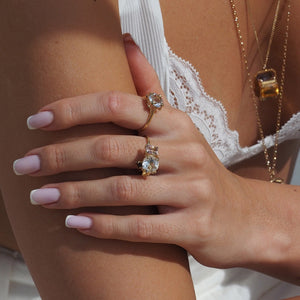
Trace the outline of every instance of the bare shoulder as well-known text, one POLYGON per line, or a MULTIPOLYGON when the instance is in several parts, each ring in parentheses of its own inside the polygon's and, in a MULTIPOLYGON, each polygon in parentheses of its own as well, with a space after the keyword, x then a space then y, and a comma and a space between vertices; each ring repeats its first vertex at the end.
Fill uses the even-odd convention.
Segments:
MULTIPOLYGON (((124 72, 130 74, 126 61, 122 40, 117 0, 90 0, 86 1, 74 0, 53 1, 49 0, 42 1, 34 0, 29 2, 3 0, 0 4, 0 33, 2 46, 0 52, 1 65, 6 69, 0 74, 1 88, 5 90, 12 86, 7 84, 8 79, 17 84, 22 83, 24 78, 28 82, 28 74, 32 78, 37 79, 40 89, 51 80, 58 80, 68 82, 76 80, 80 81, 84 79, 86 70, 95 78, 95 82, 99 87, 103 82, 108 89, 117 88, 129 91, 135 91, 130 77, 124 76, 124 72), (59 77, 49 77, 50 71, 57 73, 59 77), (23 72, 15 72, 15 66, 21 67, 23 72), (110 80, 115 77, 114 81, 110 80)), ((66 93, 58 93, 56 98, 78 94, 80 91, 66 85, 66 93)), ((28 84, 24 88, 33 89, 28 84)), ((44 99, 46 104, 51 99, 44 99)), ((38 83, 34 82, 35 89, 38 83)), ((53 99, 54 95, 49 95, 53 99)))

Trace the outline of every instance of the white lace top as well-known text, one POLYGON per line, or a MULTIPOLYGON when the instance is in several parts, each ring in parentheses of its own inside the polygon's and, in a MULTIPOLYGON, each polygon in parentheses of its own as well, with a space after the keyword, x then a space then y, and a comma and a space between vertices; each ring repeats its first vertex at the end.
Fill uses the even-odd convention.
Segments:
MULTIPOLYGON (((198 73, 194 67, 188 62, 179 57, 168 47, 164 34, 162 17, 158 0, 125 0, 119 1, 123 32, 130 32, 143 51, 150 62, 157 71, 163 87, 170 103, 175 107, 187 113, 190 117, 209 143, 216 154, 225 166, 231 165, 255 155, 264 150, 260 141, 256 144, 249 147, 241 147, 239 143, 239 136, 238 132, 229 129, 226 115, 226 111, 221 102, 213 98, 206 93, 198 73)), ((288 139, 300 138, 300 112, 298 112, 284 125, 280 131, 279 140, 280 143, 288 139)), ((264 139, 268 148, 274 146, 274 136, 269 136, 264 139)))
MULTIPOLYGON (((141 49, 158 74, 162 86, 171 105, 187 113, 204 136, 218 157, 226 167, 255 155, 263 150, 262 146, 260 141, 251 147, 240 147, 238 132, 229 129, 225 110, 221 102, 213 98, 206 93, 198 73, 190 63, 177 56, 168 46, 164 34, 163 22, 159 0, 119 0, 119 9, 122 29, 123 33, 130 32, 141 49)), ((197 298, 202 299, 232 300, 239 299, 277 299, 285 297, 289 297, 300 294, 300 288, 252 271, 240 269, 226 270, 219 270, 205 267, 198 263, 191 257, 189 257, 192 276, 194 282, 197 298)), ((279 141, 280 143, 288 139, 295 139, 300 138, 300 112, 298 112, 280 129, 279 141)), ((274 136, 267 136, 264 143, 269 147, 274 146, 274 136)))

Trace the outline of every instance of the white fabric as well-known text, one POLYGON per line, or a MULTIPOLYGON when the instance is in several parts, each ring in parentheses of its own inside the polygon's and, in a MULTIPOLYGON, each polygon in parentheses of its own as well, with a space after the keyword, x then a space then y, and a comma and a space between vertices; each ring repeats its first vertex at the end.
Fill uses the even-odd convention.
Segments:
MULTIPOLYGON (((260 141, 251 147, 240 147, 238 133, 229 129, 225 110, 221 102, 209 96, 205 91, 198 73, 190 63, 177 56, 168 46, 165 37, 162 17, 159 0, 119 0, 119 9, 123 34, 129 31, 149 61, 158 73, 162 86, 171 105, 187 113, 204 136, 218 157, 224 165, 228 166, 251 157, 263 150, 262 146, 260 141)), ((203 300, 273 300, 300 295, 300 287, 292 285, 256 272, 238 268, 227 270, 221 270, 202 266, 189 255, 190 267, 197 298, 203 300)), ((297 112, 280 130, 279 143, 289 139, 300 139, 300 112, 297 112)), ((264 140, 268 148, 274 145, 274 136, 269 136, 264 140)))
POLYGON ((6 249, 0 247, 0 300, 40 300, 39 294, 34 284, 30 274, 22 258, 18 252, 13 252, 6 249))
MULTIPOLYGON (((263 150, 261 140, 256 144, 249 147, 241 147, 239 143, 239 138, 238 131, 229 130, 226 112, 221 102, 208 95, 205 90, 202 84, 198 73, 190 63, 179 57, 168 47, 164 34, 163 22, 161 13, 159 0, 119 0, 119 6, 122 29, 123 32, 130 32, 158 74, 163 88, 170 103, 175 107, 187 113, 191 118, 197 127, 205 137, 218 157, 225 166, 229 166, 241 161, 249 158, 257 154, 263 150)), ((280 143, 286 140, 300 138, 300 112, 298 112, 284 125, 280 131, 279 140, 280 143)), ((269 136, 265 138, 265 143, 268 148, 274 146, 274 136, 269 136)))
MULTIPOLYGON (((227 113, 221 102, 208 95, 205 90, 202 84, 197 71, 189 62, 179 57, 169 48, 169 69, 170 79, 169 101, 171 105, 187 113, 191 118, 196 126, 204 136, 222 163, 227 167, 241 161, 249 158, 263 151, 263 147, 261 141, 249 147, 241 147, 239 143, 239 135, 237 131, 230 130, 228 126, 227 113)), ((281 143, 286 140, 300 138, 300 111, 285 124, 281 128, 278 141, 281 143)), ((269 148, 274 146, 275 135, 265 137, 265 145, 269 148)))

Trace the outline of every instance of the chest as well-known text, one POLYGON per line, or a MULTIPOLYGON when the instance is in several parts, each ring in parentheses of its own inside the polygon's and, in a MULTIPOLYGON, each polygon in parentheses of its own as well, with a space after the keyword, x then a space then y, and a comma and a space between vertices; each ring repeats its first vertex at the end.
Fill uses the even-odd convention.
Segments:
MULTIPOLYGON (((229 1, 177 0, 172 1, 160 0, 164 24, 166 39, 171 49, 179 56, 191 62, 198 72, 206 92, 211 96, 221 102, 227 112, 228 124, 230 129, 238 131, 240 136, 240 143, 243 147, 253 144, 258 140, 257 131, 256 114, 249 90, 249 86, 246 80, 244 62, 241 57, 238 38, 229 1)), ((239 23, 247 52, 247 57, 251 67, 250 74, 255 74, 261 67, 256 43, 244 0, 236 3, 239 19, 239 23)), ((260 35, 262 52, 265 53, 274 16, 275 8, 273 1, 250 1, 257 28, 260 28, 260 35)), ((279 69, 282 64, 282 38, 286 22, 285 8, 281 7, 282 14, 275 33, 270 62, 279 69)), ((289 103, 285 103, 282 114, 282 123, 289 119, 291 115, 299 110, 299 103, 294 95, 300 92, 295 90, 295 82, 289 82, 285 87, 285 95, 288 95, 289 103)), ((268 103, 261 108, 263 126, 266 134, 274 133, 277 108, 273 103, 268 103)), ((288 60, 287 73, 295 72, 294 66, 288 60)), ((291 25, 290 34, 294 34, 295 20, 291 25)), ((291 53, 294 47, 293 43, 289 43, 291 53)))

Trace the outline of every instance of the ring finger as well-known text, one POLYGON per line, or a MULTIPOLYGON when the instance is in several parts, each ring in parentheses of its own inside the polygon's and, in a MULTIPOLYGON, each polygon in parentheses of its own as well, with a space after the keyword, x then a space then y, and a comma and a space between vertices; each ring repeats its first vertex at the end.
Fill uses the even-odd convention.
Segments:
POLYGON ((32 205, 47 205, 47 208, 58 209, 73 209, 82 207, 115 206, 142 206, 165 205, 174 207, 178 207, 183 205, 188 197, 189 191, 182 189, 178 190, 174 188, 182 183, 182 178, 179 179, 173 176, 163 175, 159 178, 154 176, 143 180, 139 175, 134 176, 117 176, 96 180, 60 183, 47 185, 40 189, 32 191, 30 196, 32 205), (176 190, 176 196, 171 194, 176 190))

